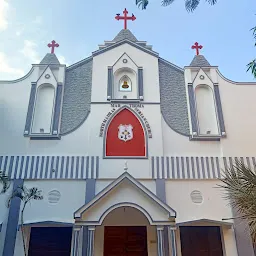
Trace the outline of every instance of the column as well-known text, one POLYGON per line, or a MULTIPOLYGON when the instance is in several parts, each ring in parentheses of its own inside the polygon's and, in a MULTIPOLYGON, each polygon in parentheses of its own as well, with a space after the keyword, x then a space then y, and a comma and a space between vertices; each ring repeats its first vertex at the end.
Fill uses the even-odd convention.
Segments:
POLYGON ((79 226, 75 226, 73 229, 72 246, 72 251, 71 255, 74 256, 79 256, 81 255, 80 250, 81 252, 80 248, 81 250, 80 246, 81 246, 80 242, 81 232, 81 227, 79 226))
MULTIPOLYGON (((17 232, 17 228, 19 223, 19 216, 21 200, 18 198, 13 198, 10 205, 9 214, 7 222, 6 234, 5 237, 2 256, 12 256, 14 255, 16 239, 17 232)), ((14 180, 13 183, 13 191, 14 191, 19 187, 23 185, 23 180, 19 179, 20 180, 14 180)))
POLYGON ((170 235, 171 251, 171 256, 177 256, 177 252, 176 239, 176 231, 175 233, 176 227, 170 227, 169 232, 170 230, 170 235))
POLYGON ((87 252, 87 256, 94 256, 94 242, 95 230, 95 226, 89 226, 88 229, 88 243, 87 252))
POLYGON ((164 228, 163 226, 157 226, 157 250, 158 254, 156 255, 160 256, 164 256, 164 240, 163 236, 164 228))

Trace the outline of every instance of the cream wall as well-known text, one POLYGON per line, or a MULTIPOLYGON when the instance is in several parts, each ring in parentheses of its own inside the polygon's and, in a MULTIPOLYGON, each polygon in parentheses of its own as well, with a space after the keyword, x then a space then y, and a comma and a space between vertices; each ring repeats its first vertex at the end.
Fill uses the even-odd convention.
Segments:
MULTIPOLYGON (((229 202, 223 199, 224 195, 224 191, 216 186, 221 182, 216 180, 209 181, 203 180, 181 181, 183 180, 172 181, 168 180, 170 181, 166 181, 166 195, 167 203, 177 212, 176 223, 179 223, 193 220, 206 219, 221 221, 225 218, 233 218, 232 211, 229 205, 228 206, 229 202), (203 198, 203 202, 200 204, 196 204, 192 202, 190 195, 193 190, 199 190, 202 194, 203 198)), ((233 228, 229 229, 223 227, 223 244, 225 248, 226 252, 226 256, 236 256, 237 254, 235 237, 233 228)), ((177 238, 179 251, 180 249, 180 237, 178 231, 177 238)), ((229 222, 233 222, 230 219, 229 222)))
POLYGON ((220 76, 218 77, 220 94, 221 98, 225 124, 227 133, 227 138, 224 140, 222 140, 222 145, 223 155, 236 156, 255 156, 256 150, 255 148, 256 140, 255 132, 256 128, 256 103, 255 99, 256 91, 256 84, 244 84, 234 83, 225 79, 224 77, 220 76))

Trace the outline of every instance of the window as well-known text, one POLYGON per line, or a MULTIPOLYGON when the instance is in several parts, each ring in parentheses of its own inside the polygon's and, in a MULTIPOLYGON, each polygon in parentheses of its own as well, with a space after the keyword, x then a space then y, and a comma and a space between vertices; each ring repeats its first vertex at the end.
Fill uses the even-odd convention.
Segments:
POLYGON ((127 92, 131 92, 132 90, 132 83, 130 78, 126 75, 122 77, 119 82, 119 90, 122 91, 127 92))

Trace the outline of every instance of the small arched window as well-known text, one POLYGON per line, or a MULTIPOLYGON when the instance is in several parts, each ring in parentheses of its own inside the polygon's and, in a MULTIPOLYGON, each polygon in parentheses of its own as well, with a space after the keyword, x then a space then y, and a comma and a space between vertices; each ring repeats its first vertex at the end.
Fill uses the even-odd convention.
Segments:
POLYGON ((33 119, 32 133, 51 133, 52 119, 53 114, 54 110, 54 100, 55 90, 53 86, 49 84, 45 84, 40 86, 37 91, 37 95, 36 99, 35 108, 33 119))
POLYGON ((126 75, 125 75, 120 79, 119 84, 119 89, 120 91, 131 92, 132 90, 132 82, 130 78, 126 75))
POLYGON ((215 135, 219 134, 218 127, 217 116, 214 97, 212 89, 209 86, 205 85, 198 85, 195 89, 196 102, 197 114, 198 124, 199 134, 202 135, 215 135))

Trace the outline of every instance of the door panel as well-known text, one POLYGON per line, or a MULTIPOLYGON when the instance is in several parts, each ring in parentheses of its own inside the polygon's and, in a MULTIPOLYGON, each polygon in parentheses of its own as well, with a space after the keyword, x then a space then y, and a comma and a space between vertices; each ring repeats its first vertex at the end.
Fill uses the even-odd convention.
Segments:
POLYGON ((31 256, 70 256, 71 246, 72 232, 72 228, 70 227, 32 227, 31 230, 30 237, 29 250, 28 255, 31 256))
POLYGON ((147 256, 147 232, 146 227, 130 226, 105 226, 104 243, 104 256, 147 256))
POLYGON ((180 227, 181 244, 182 256, 223 256, 222 244, 221 239, 220 232, 220 228, 218 227, 205 227, 201 226, 203 227, 180 227))

